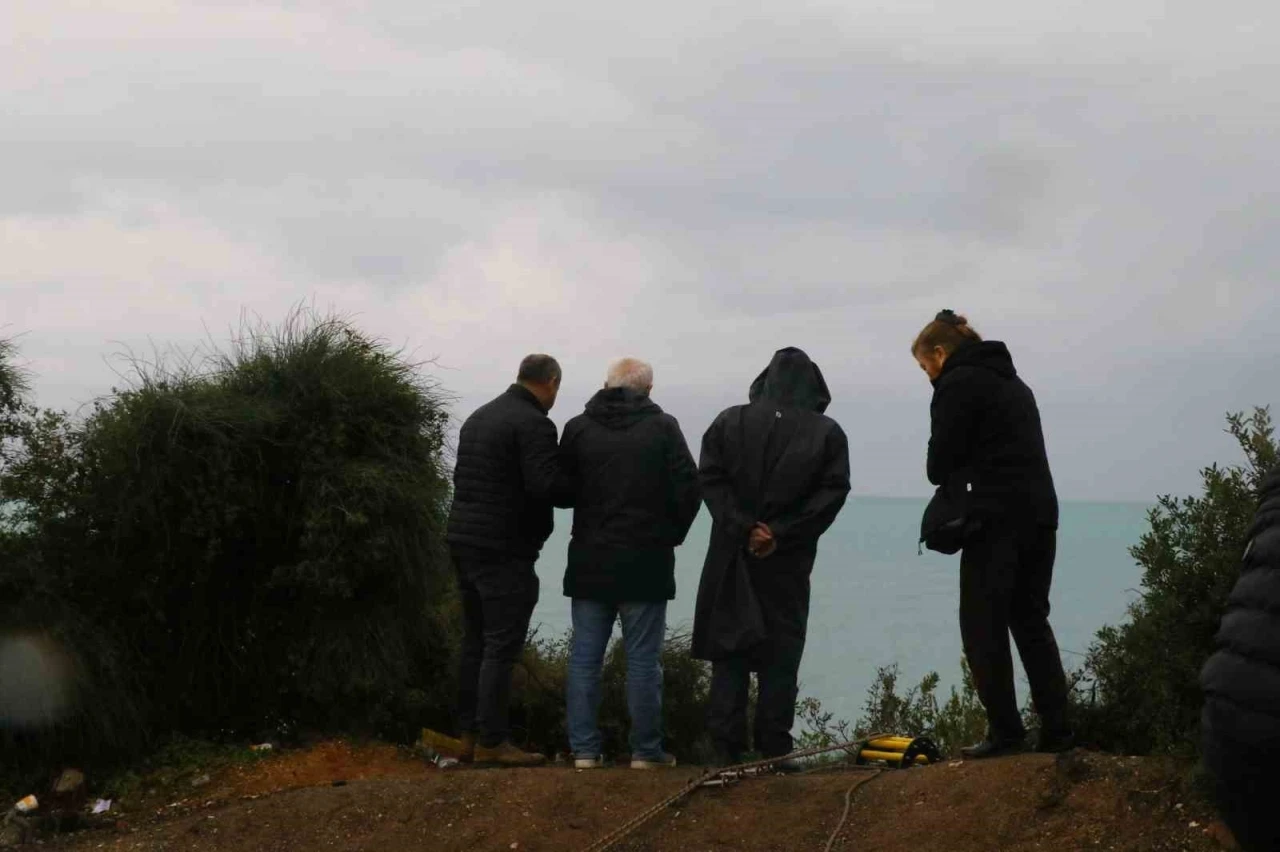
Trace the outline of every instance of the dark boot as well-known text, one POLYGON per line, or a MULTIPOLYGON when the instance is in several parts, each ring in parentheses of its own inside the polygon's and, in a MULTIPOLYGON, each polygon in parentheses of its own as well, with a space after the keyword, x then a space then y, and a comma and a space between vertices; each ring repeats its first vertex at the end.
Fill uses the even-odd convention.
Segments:
POLYGON ((1019 754, 1027 751, 1027 745, 1024 738, 1009 738, 989 736, 982 743, 960 749, 963 758, 977 760, 1019 754))
POLYGON ((1076 747, 1076 742, 1073 732, 1068 728, 1053 730, 1041 730, 1037 741, 1036 752, 1043 753, 1057 754, 1069 751, 1076 747))
POLYGON ((791 775, 803 773, 806 769, 805 765, 798 760, 792 759, 780 759, 768 767, 768 771, 774 774, 785 775, 791 775))
POLYGON ((474 759, 477 764, 510 767, 535 766, 543 765, 546 761, 546 757, 541 754, 526 752, 507 741, 495 747, 476 746, 474 759))

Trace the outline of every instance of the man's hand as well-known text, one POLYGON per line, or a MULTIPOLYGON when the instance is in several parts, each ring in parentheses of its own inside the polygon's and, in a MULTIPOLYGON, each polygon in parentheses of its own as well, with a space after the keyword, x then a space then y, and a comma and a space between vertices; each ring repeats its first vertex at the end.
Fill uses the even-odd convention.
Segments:
POLYGON ((777 548, 777 543, 770 528, 765 523, 757 523, 750 532, 748 544, 748 551, 757 558, 766 558, 774 553, 777 548))

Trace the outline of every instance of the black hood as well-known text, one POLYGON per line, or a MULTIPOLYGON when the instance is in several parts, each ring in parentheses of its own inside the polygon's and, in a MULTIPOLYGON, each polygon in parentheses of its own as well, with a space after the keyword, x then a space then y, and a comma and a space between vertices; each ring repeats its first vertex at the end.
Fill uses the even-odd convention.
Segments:
POLYGON ((963 366, 978 367, 990 370, 1005 378, 1014 378, 1017 374, 1011 355, 1005 343, 997 341, 985 341, 974 343, 969 343, 959 348, 947 359, 939 378, 947 374, 950 370, 963 366))
POLYGON ((776 352, 769 366, 753 383, 750 389, 749 398, 751 402, 768 401, 783 407, 807 409, 820 413, 825 411, 831 400, 829 391, 819 367, 811 361, 807 354, 798 348, 788 347, 776 352))
POLYGON ((645 419, 662 414, 662 409, 645 394, 626 388, 608 388, 597 392, 587 404, 585 408, 585 414, 594 421, 610 429, 625 429, 645 419))

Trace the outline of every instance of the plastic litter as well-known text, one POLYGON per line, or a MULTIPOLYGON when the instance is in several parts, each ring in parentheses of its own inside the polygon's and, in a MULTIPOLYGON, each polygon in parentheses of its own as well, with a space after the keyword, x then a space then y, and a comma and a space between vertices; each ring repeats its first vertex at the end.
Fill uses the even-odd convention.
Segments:
POLYGON ((250 745, 250 750, 254 752, 269 752, 273 750, 273 743, 261 743, 261 744, 250 745))
POLYGON ((33 795, 29 795, 15 804, 14 810, 21 814, 27 814, 35 812, 39 807, 39 803, 37 797, 33 795))
POLYGON ((113 803, 112 800, 99 799, 91 806, 91 813, 95 815, 106 813, 111 809, 113 803))

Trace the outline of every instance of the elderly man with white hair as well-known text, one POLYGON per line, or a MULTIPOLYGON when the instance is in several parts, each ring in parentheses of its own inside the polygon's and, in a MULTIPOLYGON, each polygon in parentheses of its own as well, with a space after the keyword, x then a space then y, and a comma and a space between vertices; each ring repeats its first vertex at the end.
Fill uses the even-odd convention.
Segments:
POLYGON ((565 428, 560 447, 563 468, 575 482, 573 531, 564 583, 564 594, 572 599, 573 643, 567 687, 567 727, 576 768, 603 766, 603 745, 598 723, 603 660, 615 621, 620 621, 627 660, 627 691, 631 725, 631 768, 651 769, 675 765, 675 759, 665 751, 663 736, 661 655, 665 632, 667 602, 675 597, 674 548, 682 544, 701 504, 697 468, 677 421, 650 399, 654 372, 645 362, 626 357, 610 366, 605 386, 565 428))

